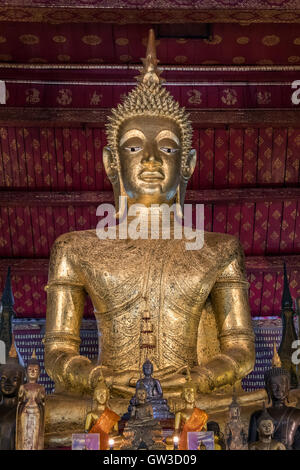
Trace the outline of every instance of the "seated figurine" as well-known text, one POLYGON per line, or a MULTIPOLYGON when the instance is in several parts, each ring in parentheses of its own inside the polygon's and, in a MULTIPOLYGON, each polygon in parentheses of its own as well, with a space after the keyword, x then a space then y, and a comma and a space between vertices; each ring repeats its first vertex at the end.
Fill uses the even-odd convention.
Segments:
POLYGON ((106 385, 103 376, 99 381, 94 393, 93 397, 95 404, 95 406, 92 411, 87 414, 85 424, 85 432, 94 433, 100 433, 100 450, 109 450, 109 437, 113 437, 115 441, 118 440, 118 422, 121 418, 108 407, 109 395, 109 390, 106 385))
MULTIPOLYGON (((151 402, 154 417, 160 419, 167 419, 175 417, 169 410, 167 400, 163 398, 163 393, 160 381, 152 377, 153 371, 153 365, 148 358, 143 365, 143 369, 144 377, 138 380, 136 384, 136 391, 142 383, 146 389, 147 395, 147 402, 151 402)), ((136 393, 131 400, 128 408, 128 412, 124 415, 123 419, 127 419, 131 416, 132 407, 136 404, 137 400, 136 393)))
POLYGON ((185 407, 181 410, 176 413, 175 418, 175 428, 173 437, 180 434, 178 449, 181 450, 188 450, 188 439, 187 441, 188 432, 197 432, 202 431, 205 427, 207 422, 208 416, 205 411, 195 407, 196 393, 196 388, 195 384, 191 380, 189 373, 187 383, 183 387, 182 397, 185 402, 185 407))
POLYGON ((224 439, 223 433, 221 433, 220 428, 218 423, 214 421, 211 421, 207 423, 207 431, 213 431, 214 435, 214 450, 226 450, 226 445, 224 439))
POLYGON ((135 405, 132 406, 131 415, 125 427, 123 436, 129 441, 122 449, 127 449, 136 450, 140 448, 144 448, 152 450, 157 449, 164 449, 164 446, 161 440, 161 429, 158 420, 154 418, 153 411, 151 403, 147 402, 147 390, 143 383, 140 383, 136 391, 136 396, 135 405))
POLYGON ((2 398, 0 406, 0 450, 11 450, 15 449, 16 418, 16 414, 19 390, 24 381, 24 376, 25 372, 23 367, 19 363, 14 341, 10 350, 8 359, 6 364, 2 364, 0 367, 0 387, 2 398))
MULTIPOLYGON (((275 424, 274 439, 280 442, 289 450, 300 450, 300 410, 294 407, 285 405, 287 404, 290 387, 290 372, 282 368, 280 359, 274 344, 274 353, 272 363, 272 368, 265 373, 265 386, 271 406, 267 409, 275 424)), ((252 414, 249 426, 249 443, 258 442, 258 422, 262 414, 262 410, 258 410, 252 414)))
POLYGON ((285 446, 280 442, 272 438, 275 428, 274 421, 264 406, 263 412, 257 422, 258 428, 259 440, 255 442, 249 443, 249 450, 286 450, 285 446))
POLYGON ((236 399, 235 390, 234 391, 232 402, 229 407, 229 420, 225 427, 225 441, 227 450, 248 450, 247 441, 247 434, 243 424, 241 420, 240 413, 240 407, 236 399))

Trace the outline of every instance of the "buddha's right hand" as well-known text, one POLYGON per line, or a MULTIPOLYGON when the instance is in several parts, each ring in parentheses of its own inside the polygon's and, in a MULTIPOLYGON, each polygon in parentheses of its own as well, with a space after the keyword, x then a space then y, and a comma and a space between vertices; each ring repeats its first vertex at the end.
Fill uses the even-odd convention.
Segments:
POLYGON ((118 386, 129 386, 132 378, 135 377, 137 381, 139 377, 139 372, 134 370, 130 370, 117 372, 113 372, 106 366, 97 366, 90 372, 90 378, 91 376, 90 382, 93 389, 96 387, 98 381, 103 375, 106 385, 110 388, 118 388, 118 386))

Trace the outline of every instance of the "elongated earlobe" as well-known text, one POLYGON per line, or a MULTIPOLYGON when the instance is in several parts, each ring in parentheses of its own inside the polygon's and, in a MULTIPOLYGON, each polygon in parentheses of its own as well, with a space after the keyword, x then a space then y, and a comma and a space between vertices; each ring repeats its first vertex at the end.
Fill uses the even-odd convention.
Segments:
POLYGON ((123 212, 124 212, 124 208, 119 207, 120 197, 121 196, 127 197, 122 180, 121 176, 119 172, 111 151, 110 147, 104 147, 103 152, 103 162, 106 173, 113 187, 114 198, 115 204, 116 214, 116 218, 118 219, 122 218, 123 212))

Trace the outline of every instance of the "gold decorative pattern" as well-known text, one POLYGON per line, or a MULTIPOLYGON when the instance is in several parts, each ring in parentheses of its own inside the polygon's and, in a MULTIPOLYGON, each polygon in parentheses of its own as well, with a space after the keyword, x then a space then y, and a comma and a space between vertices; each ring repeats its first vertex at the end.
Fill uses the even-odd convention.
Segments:
POLYGON ((120 46, 124 46, 128 45, 129 41, 127 38, 121 37, 119 38, 117 38, 115 42, 116 42, 116 44, 120 46))
POLYGON ((249 43, 250 41, 249 37, 243 36, 236 39, 237 44, 241 45, 245 45, 249 43))
POLYGON ((204 43, 210 45, 217 45, 221 43, 223 39, 221 36, 216 34, 211 40, 207 39, 204 39, 204 43))
POLYGON ((262 40, 262 44, 266 46, 273 46, 277 45, 280 41, 280 38, 278 36, 274 35, 266 35, 262 40))
POLYGON ((55 35, 57 36, 53 36, 53 38, 52 38, 54 42, 58 43, 62 44, 60 43, 64 43, 68 40, 67 39, 65 36, 61 35, 55 35))
POLYGON ((21 35, 19 38, 22 43, 28 45, 34 45, 39 43, 39 37, 35 35, 31 34, 23 34, 25 35, 21 35))
POLYGON ((99 36, 95 35, 87 35, 83 37, 82 38, 82 42, 83 42, 88 45, 95 46, 101 44, 102 40, 99 36))

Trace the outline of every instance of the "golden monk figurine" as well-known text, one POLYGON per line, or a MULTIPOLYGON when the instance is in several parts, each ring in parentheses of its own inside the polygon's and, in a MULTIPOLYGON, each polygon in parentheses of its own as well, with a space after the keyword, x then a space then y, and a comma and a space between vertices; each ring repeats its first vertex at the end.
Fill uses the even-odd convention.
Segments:
POLYGON ((45 364, 47 372, 55 383, 56 396, 49 399, 49 427, 59 423, 67 399, 70 420, 80 419, 75 397, 92 395, 101 373, 119 404, 118 414, 124 413, 129 398, 133 395, 142 365, 147 357, 153 362, 155 376, 161 383, 165 398, 180 397, 187 367, 191 368, 191 375, 199 393, 209 393, 239 381, 252 370, 255 358, 254 338, 248 301, 248 284, 245 279, 243 251, 238 240, 230 235, 204 232, 204 245, 196 250, 186 248, 186 236, 177 239, 173 230, 167 239, 162 227, 156 235, 136 239, 128 234, 122 238, 121 231, 125 221, 118 196, 126 197, 129 217, 131 208, 137 203, 141 205, 141 216, 147 221, 153 205, 183 205, 186 187, 195 167, 197 153, 191 148, 192 130, 187 114, 162 85, 156 57, 154 33, 151 29, 146 56, 138 84, 112 113, 107 129, 108 145, 103 152, 104 167, 113 187, 120 225, 118 239, 99 239, 95 230, 79 231, 64 234, 57 239, 52 248, 49 270, 45 344, 45 364), (92 301, 99 331, 99 363, 94 363, 79 353, 81 321, 87 294, 92 301))
POLYGON ((21 386, 19 390, 16 423, 16 450, 44 450, 44 427, 45 397, 45 387, 37 383, 40 373, 40 365, 33 350, 32 358, 28 362, 26 371, 27 383, 21 386))
POLYGON ((183 388, 182 397, 185 402, 185 408, 175 414, 175 427, 174 436, 181 434, 180 435, 178 450, 188 450, 188 432, 199 432, 205 429, 208 418, 208 416, 206 412, 200 409, 195 406, 196 396, 196 388, 197 388, 189 378, 183 388))
POLYGON ((92 411, 87 414, 85 422, 85 431, 91 433, 100 433, 100 450, 109 450, 109 438, 112 437, 116 440, 118 440, 118 422, 121 418, 117 414, 110 409, 108 405, 109 399, 109 390, 102 378, 101 378, 98 383, 94 392, 93 399, 94 397, 95 406, 92 411))

